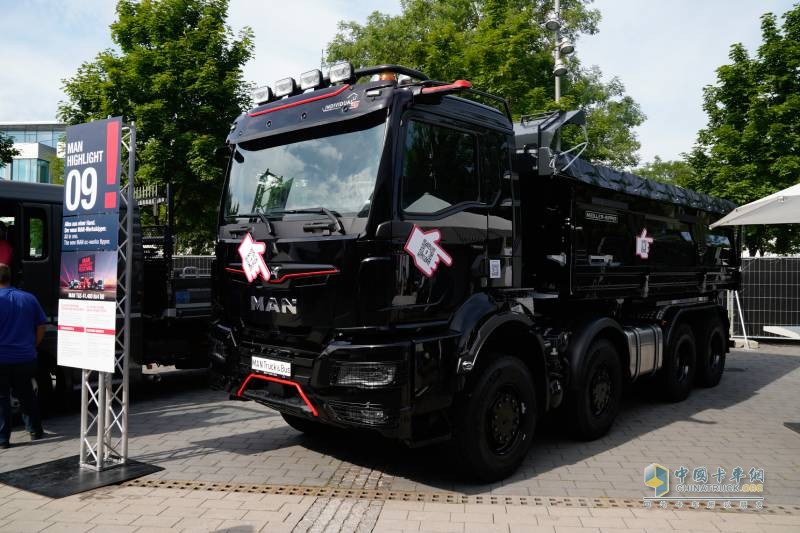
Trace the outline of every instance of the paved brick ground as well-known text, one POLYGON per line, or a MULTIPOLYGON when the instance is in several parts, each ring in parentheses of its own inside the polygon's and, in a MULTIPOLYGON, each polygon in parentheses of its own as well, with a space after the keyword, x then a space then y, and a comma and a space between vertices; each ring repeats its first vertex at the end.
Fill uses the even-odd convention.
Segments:
MULTIPOLYGON (((152 476, 172 480, 384 489, 424 493, 450 491, 471 495, 570 496, 642 499, 649 489, 642 484, 642 468, 654 461, 672 468, 705 466, 711 469, 755 466, 765 469, 766 502, 770 505, 800 506, 800 435, 783 426, 785 422, 800 422, 800 347, 762 346, 759 352, 736 351, 729 357, 727 374, 716 389, 696 390, 685 403, 667 405, 649 397, 647 390, 631 390, 615 428, 605 438, 589 443, 571 441, 557 419, 545 422, 538 431, 536 443, 519 473, 501 483, 481 486, 470 483, 452 463, 445 447, 412 451, 389 442, 349 435, 322 441, 308 439, 289 428, 277 414, 254 403, 231 402, 222 394, 164 379, 159 397, 147 395, 132 407, 130 453, 137 460, 157 464, 166 470, 152 476)), ((574 508, 563 506, 483 505, 380 501, 304 496, 285 496, 135 487, 112 487, 61 500, 51 500, 0 486, 0 531, 135 531, 157 531, 158 527, 176 530, 285 531, 502 531, 637 530, 800 531, 800 509, 787 514, 621 509, 574 508)), ((55 437, 32 444, 22 432, 12 434, 13 449, 0 451, 0 472, 77 453, 78 418, 73 415, 48 420, 46 427, 55 437)))

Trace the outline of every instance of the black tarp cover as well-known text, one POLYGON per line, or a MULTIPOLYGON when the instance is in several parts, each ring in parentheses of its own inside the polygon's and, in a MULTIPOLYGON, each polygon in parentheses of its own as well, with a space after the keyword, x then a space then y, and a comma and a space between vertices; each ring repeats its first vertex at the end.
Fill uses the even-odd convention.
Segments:
MULTIPOLYGON (((626 172, 622 172, 600 165, 593 165, 584 160, 577 158, 565 171, 561 171, 560 174, 580 181, 595 186, 622 192, 633 195, 690 207, 710 212, 724 215, 733 210, 737 205, 728 200, 711 196, 680 187, 662 183, 648 179, 626 172)), ((557 168, 563 168, 573 159, 568 155, 560 155, 557 164, 557 168)))

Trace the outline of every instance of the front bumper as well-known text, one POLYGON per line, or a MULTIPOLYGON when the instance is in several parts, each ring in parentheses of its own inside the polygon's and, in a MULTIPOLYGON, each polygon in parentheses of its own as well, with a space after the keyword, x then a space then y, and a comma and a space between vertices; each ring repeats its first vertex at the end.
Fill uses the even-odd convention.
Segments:
POLYGON ((237 399, 252 400, 287 414, 304 417, 331 425, 374 429, 389 437, 416 443, 438 438, 449 433, 446 411, 451 406, 456 384, 456 333, 450 332, 407 338, 398 335, 391 339, 381 336, 381 343, 358 341, 353 339, 332 341, 319 352, 314 352, 244 336, 236 337, 228 328, 221 328, 212 335, 212 382, 215 387, 226 390, 237 399), (269 375, 252 369, 252 357, 262 357, 291 364, 291 376, 269 375))

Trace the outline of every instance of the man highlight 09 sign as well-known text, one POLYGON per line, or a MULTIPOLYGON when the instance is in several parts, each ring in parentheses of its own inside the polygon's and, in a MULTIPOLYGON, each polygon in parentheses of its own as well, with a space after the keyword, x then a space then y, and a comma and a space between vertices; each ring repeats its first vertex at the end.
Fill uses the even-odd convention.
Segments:
POLYGON ((116 326, 117 251, 119 223, 119 184, 121 169, 120 154, 122 122, 119 117, 67 127, 62 234, 62 250, 59 277, 58 350, 58 365, 108 372, 113 372, 114 366, 116 326))

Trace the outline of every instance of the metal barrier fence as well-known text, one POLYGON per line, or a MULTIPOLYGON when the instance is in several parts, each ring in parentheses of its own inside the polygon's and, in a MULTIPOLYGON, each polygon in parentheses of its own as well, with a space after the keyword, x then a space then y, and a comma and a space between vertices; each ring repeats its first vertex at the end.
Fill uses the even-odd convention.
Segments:
POLYGON ((177 273, 179 277, 210 277, 212 272, 212 262, 215 256, 195 255, 173 255, 173 271, 177 273))
MULTIPOLYGON (((765 258, 743 258, 741 267, 742 275, 741 289, 739 294, 748 338, 790 340, 786 336, 766 331, 765 326, 800 326, 800 257, 767 257, 765 258)), ((733 336, 744 336, 740 318, 734 299, 729 297, 729 307, 733 320, 733 336)))

